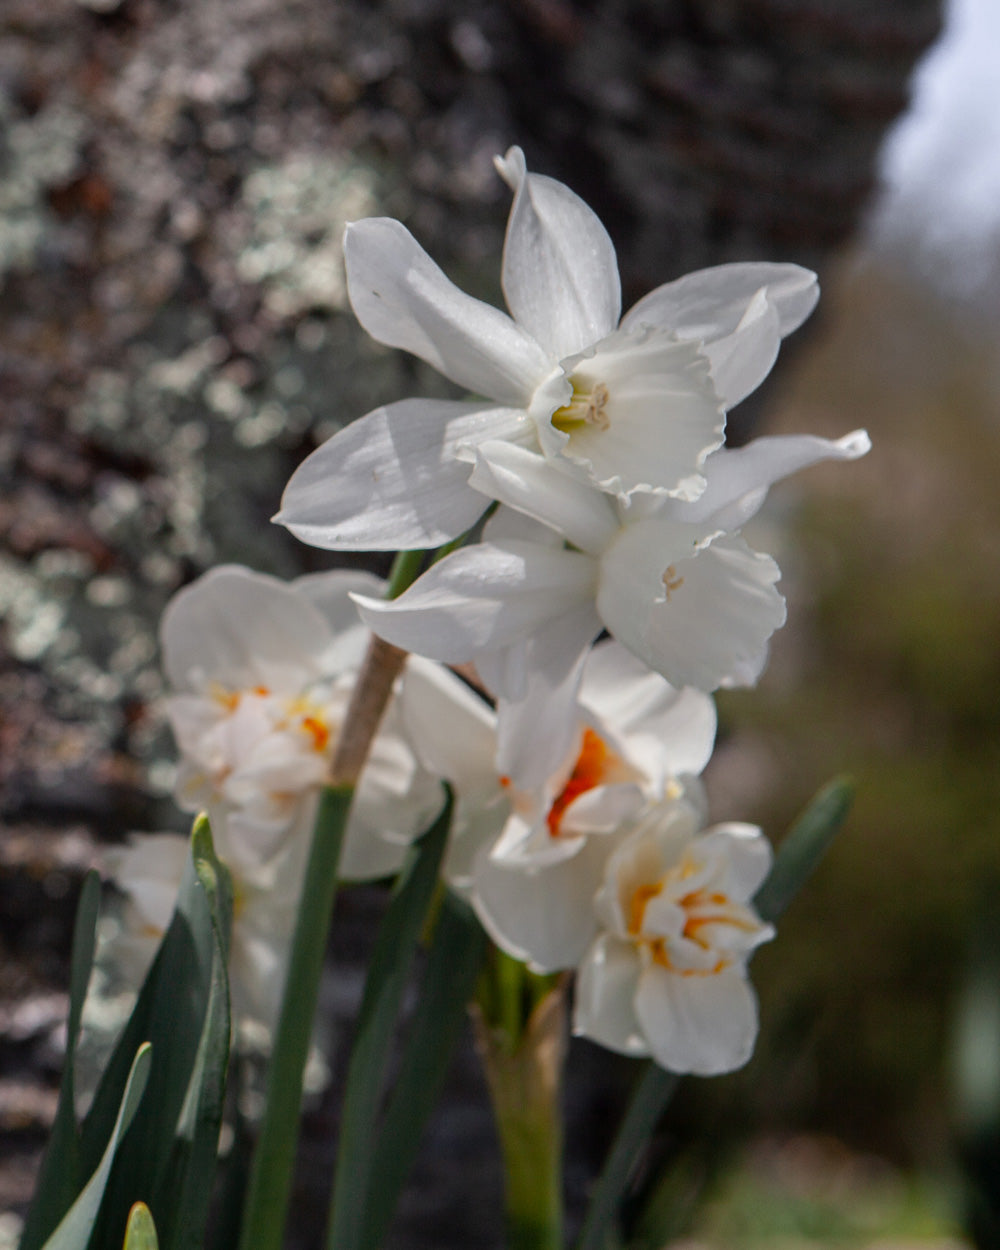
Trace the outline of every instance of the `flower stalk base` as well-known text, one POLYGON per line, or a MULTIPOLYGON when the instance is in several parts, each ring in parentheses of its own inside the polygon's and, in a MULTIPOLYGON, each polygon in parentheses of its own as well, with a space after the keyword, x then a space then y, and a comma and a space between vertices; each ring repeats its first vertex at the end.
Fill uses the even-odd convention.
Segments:
MULTIPOLYGON (((562 1077, 567 1045, 567 983, 561 979, 534 1008, 520 1036, 512 1038, 508 1028, 489 1024, 480 1008, 474 1009, 477 1043, 487 1077, 499 1138, 503 1163, 508 1250, 562 1250, 562 1156, 563 1146, 561 1100, 562 1077)), ((521 968, 525 978, 534 975, 521 968)))

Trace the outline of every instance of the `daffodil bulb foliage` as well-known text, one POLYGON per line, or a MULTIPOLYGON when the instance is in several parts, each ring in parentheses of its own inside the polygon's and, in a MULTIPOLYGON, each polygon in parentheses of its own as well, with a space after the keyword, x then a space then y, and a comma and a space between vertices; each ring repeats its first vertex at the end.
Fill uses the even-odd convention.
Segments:
POLYGON ((523 153, 516 146, 495 163, 513 193, 502 263, 502 283, 509 314, 479 301, 456 289, 401 223, 387 218, 365 219, 346 228, 344 251, 350 300, 360 323, 378 342, 412 352, 481 400, 402 400, 377 409, 345 427, 304 462, 287 486, 278 520, 309 544, 334 550, 405 549, 438 546, 459 536, 480 517, 488 502, 469 481, 478 445, 502 440, 574 470, 598 489, 626 499, 636 493, 691 502, 706 491, 705 462, 724 440, 725 412, 758 386, 774 364, 782 337, 804 322, 818 299, 815 274, 791 264, 731 264, 694 273, 655 289, 621 318, 621 291, 614 246, 599 219, 566 185, 528 171, 523 153))
MULTIPOLYGON (((224 824, 243 857, 263 863, 311 833, 321 786, 326 778, 368 635, 349 596, 353 593, 381 594, 382 582, 367 574, 336 571, 308 576, 289 583, 232 564, 215 568, 174 596, 161 621, 163 664, 172 691, 165 706, 181 756, 175 798, 185 811, 207 810, 214 826, 224 824)), ((420 766, 402 732, 395 707, 391 703, 364 770, 347 830, 340 871, 348 879, 376 878, 398 870, 411 840, 424 829, 442 801, 441 785, 420 766)))
POLYGON ((676 1072, 710 1076, 737 1069, 750 1058, 758 1029, 757 1001, 747 975, 747 960, 757 946, 773 937, 773 929, 755 913, 751 900, 770 870, 770 847, 757 827, 733 822, 701 831, 700 812, 682 800, 652 811, 610 854, 594 904, 600 931, 581 961, 576 989, 574 1031, 633 1057, 651 1055, 659 1065, 676 1072))
MULTIPOLYGON (((292 933, 297 913, 308 843, 300 839, 289 842, 282 852, 263 864, 248 850, 239 832, 231 829, 223 816, 212 827, 214 848, 229 870, 233 891, 233 918, 229 949, 229 971, 233 1018, 238 1040, 242 1026, 252 1022, 272 1032, 278 1018, 292 933)), ((132 985, 140 984, 171 921, 183 873, 190 870, 190 850, 188 838, 172 833, 133 834, 126 845, 105 853, 105 872, 125 898, 121 928, 107 955, 132 985)))

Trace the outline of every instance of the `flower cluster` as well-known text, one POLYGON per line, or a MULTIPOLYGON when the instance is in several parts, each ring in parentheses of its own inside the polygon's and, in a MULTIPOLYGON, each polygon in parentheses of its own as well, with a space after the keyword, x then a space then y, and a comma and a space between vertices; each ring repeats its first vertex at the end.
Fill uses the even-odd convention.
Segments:
MULTIPOLYGON (((238 566, 219 566, 175 595, 161 622, 162 661, 172 692, 165 704, 180 756, 175 796, 181 809, 209 813, 216 851, 229 869, 235 895, 230 971, 236 1018, 273 1026, 280 1006, 284 973, 320 790, 327 776, 367 638, 350 594, 381 594, 382 582, 369 574, 337 571, 304 577, 289 584, 238 566)), ((441 807, 441 784, 419 764, 404 735, 397 710, 390 706, 363 772, 344 841, 340 871, 347 880, 377 879, 399 871, 409 844, 441 807)), ((126 896, 126 935, 118 954, 135 973, 147 965, 169 922, 187 854, 187 840, 171 834, 138 835, 108 858, 109 874, 126 896)))
MULTIPOLYGON (((367 636, 362 623, 411 656, 363 775, 346 840, 341 873, 353 878, 389 874, 440 802, 439 778, 449 781, 458 799, 444 876, 470 902, 496 944, 541 972, 577 969, 576 1030, 626 1054, 649 1054, 672 1071, 712 1074, 744 1064, 756 1036, 756 1003, 745 972, 748 957, 773 934, 751 905, 771 861, 761 830, 737 823, 710 827, 700 777, 715 743, 714 689, 756 682, 785 613, 777 565, 741 535, 776 480, 823 460, 852 460, 868 451, 867 434, 760 438, 737 450, 724 446, 726 414, 767 376, 784 337, 808 317, 818 297, 815 276, 792 264, 733 264, 692 274, 654 290, 623 316, 614 247, 596 215, 564 184, 529 172, 515 147, 496 166, 514 194, 502 262, 507 314, 461 293, 397 221, 370 218, 347 228, 345 254, 350 300, 362 325, 382 344, 409 350, 481 400, 404 400, 379 408, 340 430, 293 474, 277 519, 307 543, 335 551, 453 548, 394 600, 365 574, 331 573, 284 584, 234 567, 218 569, 175 597, 163 621, 164 662, 174 692, 167 707, 182 758, 177 800, 190 810, 206 807, 234 873, 247 945, 289 928, 277 900, 302 877, 301 851, 367 636), (268 926, 251 919, 262 873, 273 891, 268 926)), ((125 851, 118 875, 148 924, 155 924, 153 892, 125 851)))

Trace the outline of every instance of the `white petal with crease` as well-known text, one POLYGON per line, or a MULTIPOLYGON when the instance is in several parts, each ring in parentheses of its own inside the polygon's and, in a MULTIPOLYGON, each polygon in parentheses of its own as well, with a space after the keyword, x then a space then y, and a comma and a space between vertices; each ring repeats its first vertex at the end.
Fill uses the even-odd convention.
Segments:
POLYGON ((463 387, 508 405, 523 406, 552 364, 538 343, 506 314, 462 292, 443 273, 400 222, 387 218, 369 218, 348 226, 343 240, 350 302, 361 324, 377 341, 412 352, 463 387))
POLYGON ((518 642, 547 622, 593 599, 596 562, 583 554, 541 547, 535 544, 510 542, 503 544, 479 544, 455 552, 434 565, 398 599, 388 602, 356 597, 362 619, 382 637, 396 645, 440 661, 462 663, 475 659, 478 652, 498 649, 518 642))
POLYGON ((177 690, 199 690, 206 679, 232 689, 262 685, 280 690, 299 690, 309 675, 319 676, 316 660, 330 641, 330 628, 321 613, 281 580, 234 565, 220 565, 209 571, 194 584, 176 593, 161 618, 160 637, 165 671, 169 684, 177 690))
POLYGON ((516 437, 520 428, 528 426, 527 418, 517 410, 453 401, 408 399, 379 408, 346 426, 309 456, 296 470, 285 489, 281 510, 275 518, 305 543, 330 550, 404 550, 439 546, 455 538, 476 522, 486 505, 480 493, 469 487, 470 464, 456 457, 457 450, 487 438, 516 437))
POLYGON ((785 620, 784 600, 774 587, 781 573, 771 557, 752 551, 739 537, 722 536, 699 550, 682 528, 665 521, 649 520, 627 528, 602 560, 597 606, 602 619, 617 639, 676 686, 690 685, 707 692, 725 683, 747 684, 756 678, 765 661, 767 639, 785 620))
POLYGON ((779 316, 781 334, 785 336, 795 330, 811 313, 820 297, 815 273, 795 265, 763 262, 726 264, 693 272, 655 289, 637 302, 621 321, 623 329, 648 324, 675 330, 679 336, 708 342, 734 332, 756 294, 763 289, 779 316))
POLYGON ((734 966, 712 975, 679 976, 653 963, 644 970, 639 980, 635 998, 635 1012, 655 1061, 667 1070, 704 1076, 717 1075, 743 1067, 752 1053, 758 1027, 757 1002, 742 966, 734 966))
POLYGON ((574 1034, 586 1036, 608 1048, 627 1055, 641 1056, 650 1054, 637 1017, 634 1004, 636 986, 641 970, 640 957, 632 944, 604 934, 593 943, 580 966, 576 984, 573 1028, 574 1034))
POLYGON ((708 485, 700 498, 692 503, 676 504, 669 500, 664 506, 664 513, 689 523, 708 524, 729 530, 738 528, 753 516, 763 503, 769 487, 790 474, 827 460, 853 460, 866 454, 872 445, 865 430, 856 430, 834 441, 810 435, 771 436, 755 439, 743 447, 735 449, 723 448, 712 455, 706 463, 705 472, 708 485))
POLYGON ((612 501, 585 481, 561 470, 541 456, 513 444, 489 441, 478 446, 476 464, 470 482, 478 490, 560 533, 585 552, 601 552, 619 528, 612 501))
POLYGON ((503 290, 513 317, 557 360, 576 353, 607 335, 617 325, 621 301, 619 276, 614 247, 603 225, 590 208, 564 184, 543 175, 528 174, 522 149, 513 146, 504 157, 496 159, 497 168, 514 192, 503 254, 503 290))

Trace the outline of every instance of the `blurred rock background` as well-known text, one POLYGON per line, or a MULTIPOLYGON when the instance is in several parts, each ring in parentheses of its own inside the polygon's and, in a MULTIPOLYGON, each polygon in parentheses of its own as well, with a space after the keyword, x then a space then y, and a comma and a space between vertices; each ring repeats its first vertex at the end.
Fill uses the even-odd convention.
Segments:
MULTIPOLYGON (((736 259, 787 259, 819 269, 826 293, 812 324, 785 347, 774 379, 732 416, 731 430, 835 434, 867 424, 877 447, 861 464, 813 473, 775 492, 761 540, 779 555, 791 612, 760 690, 722 697, 723 735, 709 777, 716 817, 759 820, 776 838, 830 773, 850 769, 861 784, 855 813, 835 853, 756 964, 765 1021, 758 1055, 745 1074, 686 1088, 660 1147, 682 1159, 691 1184, 672 1206, 675 1232, 746 1245, 790 1231, 729 1221, 697 1202, 751 1133, 758 1144, 741 1176, 759 1196, 779 1174, 804 1189, 842 1184, 846 1158, 879 1161, 854 1173, 900 1196, 912 1175, 955 1167, 945 1052, 968 932, 1000 865, 998 830, 1000 572, 996 346, 972 327, 995 312, 995 245, 968 261, 976 302, 960 305, 946 251, 919 249, 920 228, 902 214, 860 233, 875 200, 878 154, 888 128, 907 106, 911 71, 941 28, 937 0, 504 0, 335 0, 6 0, 0 10, 0 808, 0 1210, 22 1211, 55 1099, 72 910, 82 871, 127 831, 185 827, 171 803, 172 749, 160 715, 156 620, 170 594, 212 564, 233 559, 286 577, 334 563, 268 523, 286 479, 303 456, 346 421, 391 398, 448 392, 436 373, 366 341, 347 309, 338 242, 344 221, 375 213, 401 217, 459 285, 496 302, 507 197, 491 159, 517 141, 534 169, 564 179, 601 213, 618 247, 627 301, 686 270, 736 259), (713 1146, 692 1136, 708 1116, 713 1146)), ((472 1056, 466 1052, 403 1210, 394 1246, 496 1246, 499 1199, 488 1117, 472 1056)), ((629 1070, 582 1043, 572 1052, 568 1186, 579 1208, 629 1070)), ((341 1037, 361 988, 357 968, 379 899, 359 890, 343 901, 335 936, 342 970, 326 984, 337 1076, 341 1037)), ((336 1097, 318 1098, 301 1167, 301 1244, 308 1247, 325 1204, 336 1097)), ((792 1234, 864 1239, 882 1226, 820 1220, 812 1202, 792 1234)))

